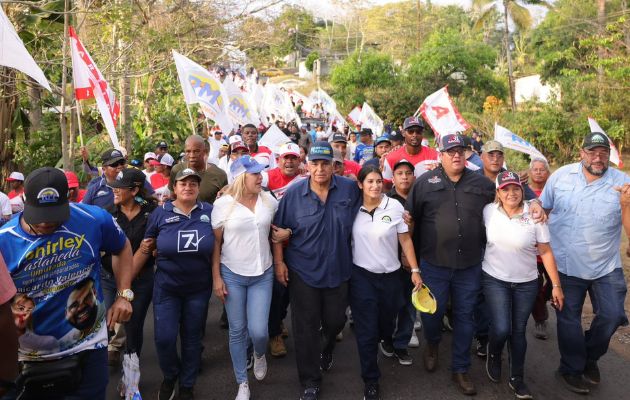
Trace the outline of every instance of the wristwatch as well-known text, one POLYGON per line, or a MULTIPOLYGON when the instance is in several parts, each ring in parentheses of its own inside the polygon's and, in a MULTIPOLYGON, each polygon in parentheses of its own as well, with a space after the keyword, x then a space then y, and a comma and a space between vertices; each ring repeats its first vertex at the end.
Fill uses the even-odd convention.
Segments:
POLYGON ((121 290, 117 291, 117 297, 121 297, 125 299, 130 302, 132 302, 134 298, 134 292, 130 289, 123 289, 125 290, 121 290))

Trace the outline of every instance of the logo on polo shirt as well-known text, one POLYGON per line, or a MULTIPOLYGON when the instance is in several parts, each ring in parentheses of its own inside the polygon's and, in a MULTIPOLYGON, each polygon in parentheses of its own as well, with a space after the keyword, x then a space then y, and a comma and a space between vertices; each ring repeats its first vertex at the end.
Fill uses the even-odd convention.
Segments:
POLYGON ((59 193, 55 188, 47 187, 39 191, 37 198, 39 204, 45 204, 56 203, 59 201, 59 197, 60 197, 59 193))
POLYGON ((198 230, 189 230, 185 231, 178 231, 178 253, 193 252, 197 252, 199 244, 205 236, 198 237, 198 230))
POLYGON ((203 222, 209 223, 210 221, 209 217, 206 215, 204 214, 200 216, 200 221, 203 222))
POLYGON ((179 216, 171 216, 173 217, 166 218, 164 222, 167 223, 177 222, 181 219, 180 218, 179 216))
POLYGON ((430 183, 435 184, 441 182, 441 178, 437 177, 439 176, 435 176, 433 177, 428 179, 427 181, 430 183))
POLYGON ((381 221, 385 223, 391 223, 392 221, 391 217, 390 217, 386 215, 382 217, 381 221))

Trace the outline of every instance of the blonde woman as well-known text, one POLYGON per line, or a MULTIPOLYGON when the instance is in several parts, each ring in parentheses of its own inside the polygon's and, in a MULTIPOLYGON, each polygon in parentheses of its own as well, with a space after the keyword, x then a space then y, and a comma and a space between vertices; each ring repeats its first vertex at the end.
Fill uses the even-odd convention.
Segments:
POLYGON ((269 241, 272 221, 278 206, 277 200, 267 192, 262 192, 262 177, 260 172, 266 167, 248 155, 236 159, 230 168, 234 180, 223 196, 215 201, 212 216, 212 224, 216 238, 213 256, 213 288, 216 296, 224 302, 229 322, 229 345, 235 377, 239 387, 236 400, 248 400, 250 396, 246 364, 248 341, 252 341, 254 352, 253 374, 258 381, 264 379, 267 369, 265 354, 268 341, 268 318, 274 277, 271 250, 269 241))
POLYGON ((538 293, 538 274, 536 256, 538 252, 552 283, 552 303, 557 309, 562 310, 564 297, 554 257, 549 243, 550 237, 547 224, 535 224, 531 218, 528 205, 523 202, 523 188, 517 173, 507 171, 499 173, 496 179, 497 201, 484 207, 483 216, 486 229, 487 243, 482 266, 482 285, 490 316, 490 326, 486 365, 487 374, 490 380, 496 383, 501 380, 501 355, 506 341, 509 347, 510 375, 508 384, 518 399, 531 399, 532 395, 524 381, 524 364, 527 345, 525 331, 528 320, 538 293))

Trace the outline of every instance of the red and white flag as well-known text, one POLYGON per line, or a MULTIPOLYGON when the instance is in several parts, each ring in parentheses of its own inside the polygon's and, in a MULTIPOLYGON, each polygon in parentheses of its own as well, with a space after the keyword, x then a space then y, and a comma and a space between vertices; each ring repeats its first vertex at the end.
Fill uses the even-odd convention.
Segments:
POLYGON ((120 106, 113 91, 81 42, 73 28, 69 26, 69 32, 71 44, 73 73, 73 84, 77 100, 81 100, 94 98, 111 140, 114 148, 121 148, 116 133, 117 120, 120 113, 120 106))
POLYGON ((616 165, 620 168, 623 168, 623 163, 621 159, 620 155, 613 142, 607 135, 598 123, 592 118, 588 116, 588 122, 592 133, 595 132, 603 133, 608 139, 611 148, 610 151, 610 161, 616 165))
POLYGON ((471 127, 464 119, 458 111, 448 93, 446 86, 441 89, 428 96, 421 105, 414 115, 421 114, 424 119, 431 127, 437 138, 443 135, 456 133, 465 131, 471 127))
POLYGON ((360 124, 361 113, 362 111, 361 106, 355 106, 352 110, 348 115, 348 119, 356 126, 360 124))

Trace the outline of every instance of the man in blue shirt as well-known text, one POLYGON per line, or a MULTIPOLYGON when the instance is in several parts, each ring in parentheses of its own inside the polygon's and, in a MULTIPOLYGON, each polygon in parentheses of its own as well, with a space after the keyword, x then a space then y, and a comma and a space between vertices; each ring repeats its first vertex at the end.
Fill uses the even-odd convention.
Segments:
POLYGON ((630 177, 617 169, 609 168, 610 147, 608 139, 603 133, 594 132, 587 135, 583 143, 580 162, 564 166, 551 175, 541 195, 542 206, 549 214, 549 228, 551 236, 551 244, 556 260, 565 297, 563 310, 557 312, 558 343, 561 356, 559 375, 569 390, 578 393, 589 393, 589 384, 596 385, 601 381, 597 362, 607 351, 611 337, 618 327, 629 323, 623 308, 627 289, 623 273, 620 253, 621 227, 630 234, 630 177), (582 330, 581 317, 586 292, 588 292, 595 312, 595 317, 586 333, 582 330))
POLYGON ((362 165, 367 161, 374 157, 374 137, 372 130, 368 128, 363 128, 360 132, 360 144, 358 144, 356 148, 354 157, 354 161, 362 165))
MULTIPOLYGON (((112 205, 114 200, 113 190, 108 184, 116 180, 117 175, 126 167, 126 158, 119 149, 108 149, 101 155, 103 175, 93 179, 89 182, 86 193, 82 201, 83 204, 95 205, 102 208, 106 208, 112 205)), ((144 186, 148 194, 152 195, 155 191, 147 181, 144 186)))
POLYGON ((273 248, 276 278, 284 285, 289 285, 297 363, 300 382, 303 388, 302 400, 317 400, 322 377, 321 370, 328 371, 332 366, 335 337, 344 328, 348 285, 352 266, 351 237, 353 221, 361 199, 359 189, 355 182, 349 179, 333 175, 333 151, 330 143, 319 141, 311 147, 308 157, 309 178, 297 183, 289 188, 280 202, 273 225, 293 230, 287 248, 283 250, 282 243, 275 243, 273 248))
POLYGON ((58 382, 45 380, 38 387, 18 378, 19 391, 25 390, 24 398, 79 398, 104 399, 108 380, 107 361, 107 328, 112 328, 116 322, 125 322, 130 318, 133 293, 130 289, 133 276, 131 245, 110 214, 97 207, 67 202, 68 184, 63 171, 47 167, 33 171, 25 181, 25 209, 0 229, 0 249, 18 292, 13 301, 17 308, 26 310, 16 321, 20 344, 19 357, 24 363, 22 370, 23 377, 28 375, 46 360, 60 365, 48 364, 51 371, 66 372, 71 376, 83 377, 79 382, 65 382, 62 388, 58 382), (118 283, 118 298, 106 313, 100 283, 101 251, 112 252, 112 267, 118 283), (78 362, 73 366, 67 365, 74 360, 78 362))

